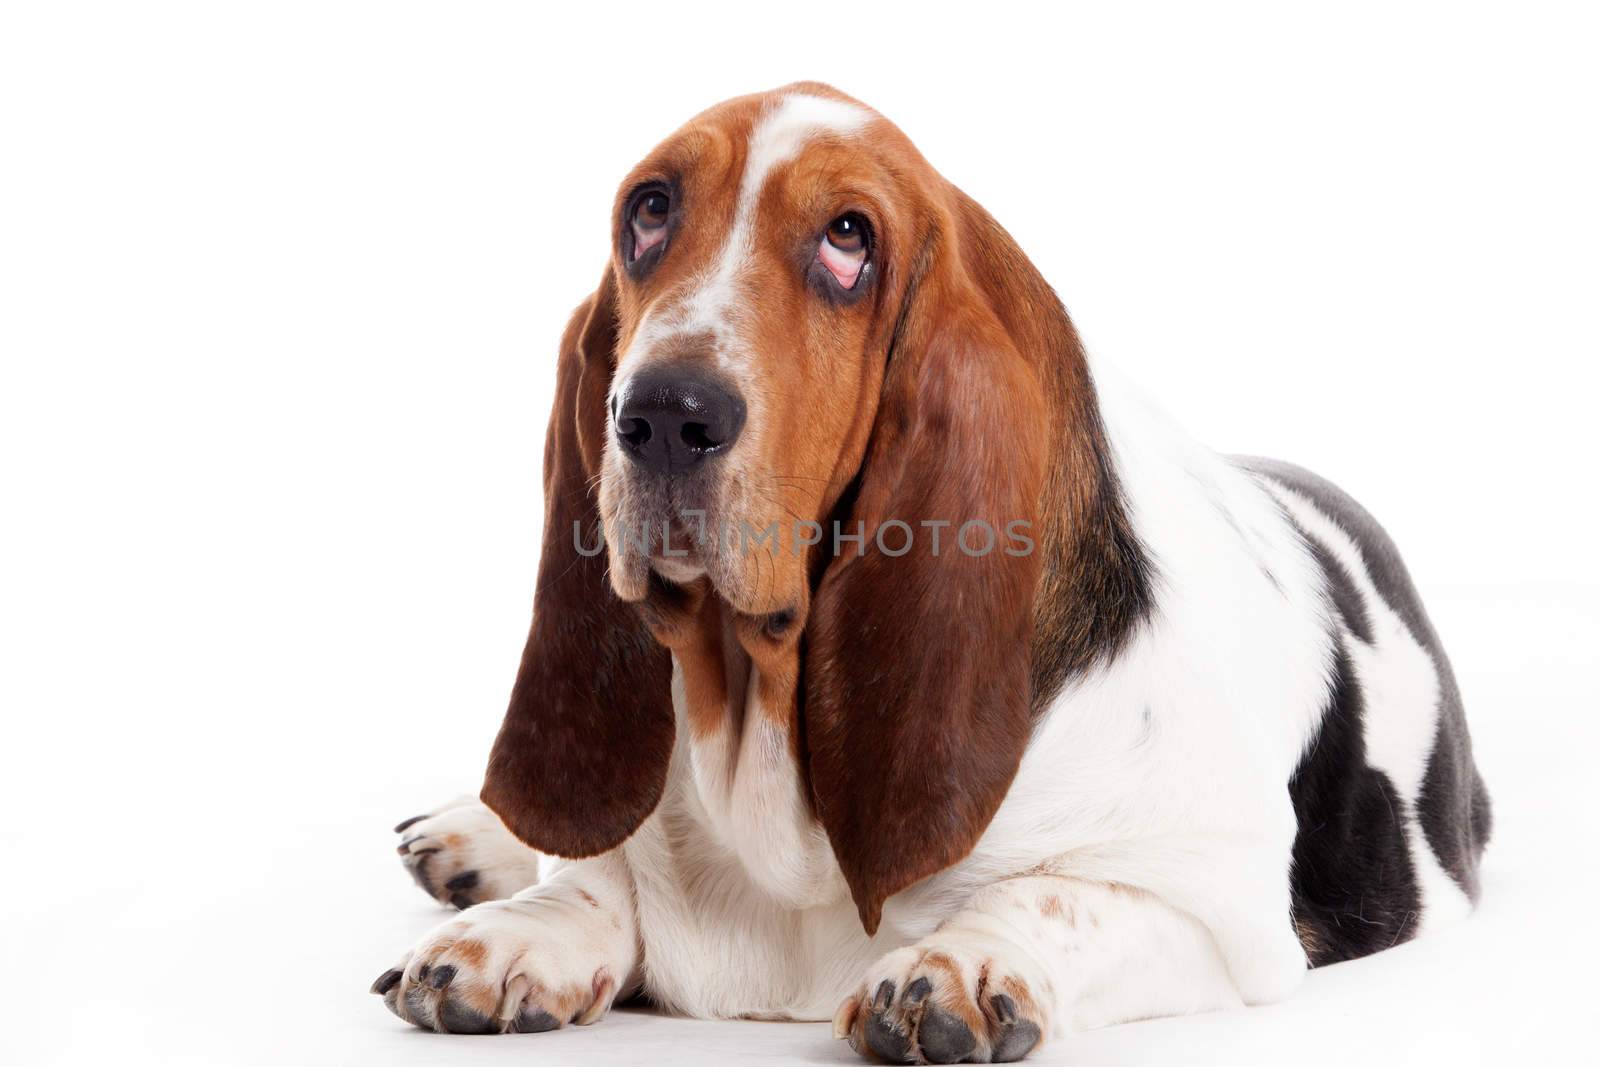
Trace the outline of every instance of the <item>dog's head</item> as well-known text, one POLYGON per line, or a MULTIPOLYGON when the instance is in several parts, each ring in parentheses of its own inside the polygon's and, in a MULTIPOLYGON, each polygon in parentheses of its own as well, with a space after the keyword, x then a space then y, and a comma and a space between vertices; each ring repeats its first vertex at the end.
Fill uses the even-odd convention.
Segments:
MULTIPOLYGON (((646 157, 623 182, 614 207, 612 262, 602 290, 616 323, 615 359, 600 436, 599 497, 614 590, 626 601, 646 599, 651 573, 681 584, 705 575, 718 596, 743 615, 803 619, 808 605, 808 542, 832 536, 829 520, 842 496, 858 480, 880 408, 891 349, 910 362, 912 331, 949 327, 967 285, 949 248, 960 243, 959 194, 935 175, 900 132, 866 108, 824 87, 808 87, 728 102, 696 118, 646 157)), ((968 395, 942 397, 956 406, 1011 392, 1003 382, 968 379, 968 395)))
POLYGON ((522 839, 548 852, 584 856, 617 845, 653 810, 673 743, 667 646, 713 597, 738 618, 740 641, 793 657, 796 745, 819 815, 870 929, 886 896, 965 855, 991 817, 1016 770, 1030 727, 1030 648, 1041 581, 1063 583, 1075 562, 1061 551, 1061 524, 1092 507, 1093 477, 1079 485, 1061 472, 1102 467, 1087 371, 1060 303, 996 223, 927 164, 906 137, 881 116, 826 86, 804 84, 724 103, 697 117, 651 152, 622 183, 614 206, 610 266, 564 337, 546 459, 547 524, 533 632, 483 795, 522 839))

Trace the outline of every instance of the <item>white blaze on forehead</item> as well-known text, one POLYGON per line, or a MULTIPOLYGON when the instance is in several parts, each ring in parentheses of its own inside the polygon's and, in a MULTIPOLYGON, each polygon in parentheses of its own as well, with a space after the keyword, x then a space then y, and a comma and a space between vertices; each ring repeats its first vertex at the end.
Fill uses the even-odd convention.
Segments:
POLYGON ((762 118, 751 135, 740 189, 739 210, 741 216, 753 207, 768 174, 773 167, 795 156, 806 141, 819 132, 846 134, 854 132, 868 121, 870 113, 856 105, 810 95, 799 94, 785 97, 779 105, 762 118))
MULTIPOLYGON (((651 306, 619 364, 619 370, 630 370, 658 342, 677 333, 708 333, 717 339, 715 358, 721 369, 740 377, 745 369, 733 330, 738 317, 737 281, 753 251, 753 232, 756 209, 767 180, 774 168, 795 157, 809 140, 820 134, 847 135, 860 129, 872 119, 872 113, 857 105, 806 94, 790 94, 760 117, 750 136, 733 219, 725 242, 712 263, 695 278, 689 292, 674 310, 651 306)), ((715 225, 715 220, 697 219, 696 224, 715 225)))
POLYGON ((721 337, 728 327, 727 317, 735 299, 735 283, 752 250, 754 218, 762 190, 773 168, 795 157, 809 140, 822 132, 842 135, 855 132, 868 122, 872 115, 860 106, 806 94, 789 95, 759 120, 750 137, 733 222, 721 252, 684 304, 683 327, 690 329, 705 329, 721 337))

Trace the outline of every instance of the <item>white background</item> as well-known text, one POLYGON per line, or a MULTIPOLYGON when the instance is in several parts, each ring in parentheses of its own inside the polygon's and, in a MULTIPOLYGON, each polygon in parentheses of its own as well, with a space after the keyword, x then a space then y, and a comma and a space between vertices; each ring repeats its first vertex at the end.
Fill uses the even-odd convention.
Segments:
POLYGON ((0 715, 4 715, 0 983, 7 1062, 618 1062, 704 1058, 849 1060, 823 1026, 693 1023, 622 1012, 588 1030, 493 1040, 424 1036, 391 1019, 364 987, 441 914, 409 885, 393 855, 389 824, 476 785, 526 631, 540 523, 539 462, 558 330, 601 273, 614 185, 638 156, 705 105, 800 78, 826 79, 886 113, 941 169, 1005 223, 1064 297, 1089 342, 1218 448, 1290 457, 1339 481, 1383 518, 1404 549, 1456 662, 1499 820, 1479 917, 1430 941, 1314 974, 1300 997, 1280 1007, 1122 1027, 1057 1043, 1047 1056, 1062 1063, 1492 1061, 1534 1045, 1561 1060, 1591 1054, 1560 1046, 1594 1010, 1597 596, 1594 478, 1600 272, 1597 28, 1585 5, 1055 5, 885 8, 877 4, 419 4, 4 4, 0 28, 0 715))

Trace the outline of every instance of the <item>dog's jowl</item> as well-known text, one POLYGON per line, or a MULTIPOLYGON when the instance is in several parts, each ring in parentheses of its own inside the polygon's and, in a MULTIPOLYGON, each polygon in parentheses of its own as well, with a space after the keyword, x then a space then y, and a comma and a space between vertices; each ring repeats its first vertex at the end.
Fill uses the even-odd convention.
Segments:
POLYGON ((895 1062, 1012 1061, 1076 1028, 1283 998, 1312 967, 1385 949, 1470 912, 1491 819, 1452 670, 1392 542, 1359 505, 1318 476, 1276 461, 1224 457, 1197 444, 1090 364, 1062 304, 995 219, 938 174, 885 118, 827 86, 805 83, 712 107, 647 154, 619 185, 608 264, 561 339, 545 454, 545 529, 532 628, 480 796, 403 823, 401 857, 426 892, 460 909, 373 985, 402 1020, 444 1032, 527 1032, 595 1022, 634 992, 684 1015, 825 1020, 860 1053, 895 1062))

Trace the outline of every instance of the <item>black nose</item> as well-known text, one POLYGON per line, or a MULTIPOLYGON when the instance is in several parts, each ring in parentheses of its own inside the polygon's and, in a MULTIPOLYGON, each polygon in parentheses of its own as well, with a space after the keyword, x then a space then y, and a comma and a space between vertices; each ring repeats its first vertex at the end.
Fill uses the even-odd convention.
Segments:
POLYGON ((626 383, 616 402, 615 427, 619 443, 625 453, 652 473, 663 474, 688 470, 708 457, 728 452, 741 432, 746 414, 745 404, 737 394, 705 370, 665 367, 640 372, 626 383))

